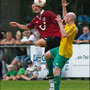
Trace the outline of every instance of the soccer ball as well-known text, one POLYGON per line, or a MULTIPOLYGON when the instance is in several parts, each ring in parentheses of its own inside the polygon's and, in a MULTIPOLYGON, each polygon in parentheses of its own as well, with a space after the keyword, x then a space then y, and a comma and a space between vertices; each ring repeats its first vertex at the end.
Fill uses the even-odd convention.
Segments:
POLYGON ((46 0, 34 0, 35 5, 37 5, 41 7, 44 7, 46 3, 46 0))

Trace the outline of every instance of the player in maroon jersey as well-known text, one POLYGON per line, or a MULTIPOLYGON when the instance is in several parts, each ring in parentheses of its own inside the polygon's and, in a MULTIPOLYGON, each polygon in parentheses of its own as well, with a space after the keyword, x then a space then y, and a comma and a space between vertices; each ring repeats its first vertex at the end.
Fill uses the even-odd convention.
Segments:
MULTIPOLYGON (((25 30, 29 30, 34 27, 36 27, 39 32, 41 36, 41 39, 35 42, 35 46, 38 47, 45 47, 45 52, 55 47, 58 47, 60 45, 60 41, 61 33, 58 26, 56 19, 56 16, 53 12, 49 11, 44 11, 41 7, 34 4, 32 4, 32 10, 36 15, 33 20, 28 24, 30 25, 25 26, 27 25, 23 25, 16 22, 10 22, 11 26, 15 27, 19 27, 21 29, 25 30)), ((50 64, 53 63, 53 60, 49 60, 45 63, 47 63, 47 66, 49 70, 49 73, 47 77, 48 79, 48 77, 53 75, 53 68, 52 69, 51 71, 51 67, 52 67, 54 67, 50 64)), ((39 64, 38 66, 40 59, 40 55, 38 55, 42 52, 39 53, 37 53, 41 50, 36 48, 36 54, 38 62, 37 66, 41 67, 40 66, 39 64)))

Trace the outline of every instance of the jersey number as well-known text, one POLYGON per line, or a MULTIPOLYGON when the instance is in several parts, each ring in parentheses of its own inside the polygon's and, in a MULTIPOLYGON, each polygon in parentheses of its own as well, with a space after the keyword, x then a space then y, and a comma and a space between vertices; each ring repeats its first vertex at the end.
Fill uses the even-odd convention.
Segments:
POLYGON ((39 27, 39 28, 44 31, 46 29, 46 25, 45 24, 43 29, 41 24, 39 27))

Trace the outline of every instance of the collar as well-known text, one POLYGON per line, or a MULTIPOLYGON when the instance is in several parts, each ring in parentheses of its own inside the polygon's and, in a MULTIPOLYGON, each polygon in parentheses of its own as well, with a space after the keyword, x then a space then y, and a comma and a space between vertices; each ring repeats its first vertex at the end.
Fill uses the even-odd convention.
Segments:
POLYGON ((40 15, 42 15, 44 11, 44 9, 42 9, 42 12, 41 10, 40 15))
POLYGON ((43 15, 44 10, 43 8, 42 11, 40 12, 40 16, 41 17, 37 16, 40 20, 41 18, 42 13, 43 15))
POLYGON ((84 34, 84 38, 85 37, 89 36, 89 32, 86 34, 84 34))

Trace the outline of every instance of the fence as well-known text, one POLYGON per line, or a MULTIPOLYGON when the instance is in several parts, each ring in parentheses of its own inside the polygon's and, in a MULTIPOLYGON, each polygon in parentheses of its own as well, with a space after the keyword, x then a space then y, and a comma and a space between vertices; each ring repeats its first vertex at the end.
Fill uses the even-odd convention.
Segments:
MULTIPOLYGON (((79 44, 74 44, 73 47, 73 55, 68 62, 67 62, 62 71, 62 77, 90 77, 89 72, 90 65, 89 62, 90 62, 89 59, 90 58, 89 53, 89 44, 83 44, 77 45, 79 44)), ((9 55, 12 56, 11 59, 11 61, 13 57, 14 59, 15 53, 15 47, 26 47, 27 49, 28 55, 30 55, 31 59, 33 62, 34 64, 35 58, 35 46, 33 45, 20 45, 22 46, 18 45, 11 45, 7 46, 0 46, 0 49, 3 49, 5 52, 5 48, 7 50, 9 55)), ((41 71, 39 73, 39 77, 41 78, 45 77, 46 74, 47 76, 48 71, 45 65, 44 52, 44 48, 42 48, 43 51, 41 63, 42 67, 41 71)))

